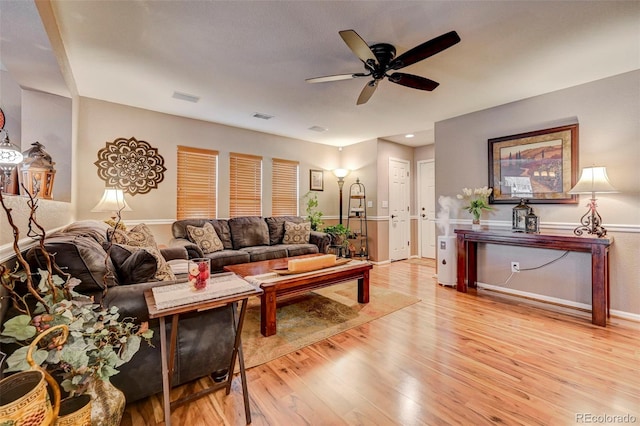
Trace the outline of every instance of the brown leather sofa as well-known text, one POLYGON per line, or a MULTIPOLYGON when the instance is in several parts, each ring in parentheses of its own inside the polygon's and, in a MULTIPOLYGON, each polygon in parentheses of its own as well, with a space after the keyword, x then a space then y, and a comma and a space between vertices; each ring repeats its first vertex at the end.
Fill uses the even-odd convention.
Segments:
MULTIPOLYGON (((118 306, 121 317, 132 317, 140 321, 149 321, 149 326, 154 332, 152 343, 153 347, 143 343, 131 361, 119 367, 119 373, 111 378, 112 383, 124 392, 128 403, 162 392, 159 320, 149 320, 144 294, 145 290, 153 287, 173 284, 181 280, 157 281, 148 278, 155 272, 156 260, 147 253, 131 254, 125 259, 126 252, 113 250, 109 259, 104 248, 108 226, 99 221, 80 221, 48 236, 45 243, 48 253, 55 253, 56 264, 83 282, 74 289, 81 293, 94 296, 97 301, 101 300, 107 306, 118 306), (116 271, 104 279, 106 265, 116 271), (104 295, 105 281, 107 288, 104 295)), ((181 315, 179 322, 177 348, 174 359, 174 375, 171 382, 174 387, 204 376, 224 377, 229 366, 234 339, 233 322, 231 306, 200 312, 181 315)), ((161 250, 165 259, 187 259, 187 251, 182 246, 161 250)), ((33 249, 27 252, 27 258, 34 272, 44 264, 33 249)), ((0 316, 0 324, 15 314, 10 311, 0 316)), ((16 349, 3 345, 2 351, 11 353, 16 349)), ((170 322, 166 325, 168 334, 171 329, 170 322)))
POLYGON ((211 272, 219 272, 223 271, 224 266, 314 253, 326 253, 331 241, 331 236, 327 233, 315 231, 310 232, 309 244, 286 244, 282 242, 285 232, 284 222, 303 223, 304 219, 297 216, 284 216, 270 217, 246 216, 229 219, 188 219, 176 221, 172 225, 172 233, 174 238, 168 243, 172 247, 183 247, 187 250, 189 258, 211 258, 211 272), (212 224, 224 247, 223 250, 205 254, 199 246, 189 238, 187 226, 202 227, 208 222, 212 224))

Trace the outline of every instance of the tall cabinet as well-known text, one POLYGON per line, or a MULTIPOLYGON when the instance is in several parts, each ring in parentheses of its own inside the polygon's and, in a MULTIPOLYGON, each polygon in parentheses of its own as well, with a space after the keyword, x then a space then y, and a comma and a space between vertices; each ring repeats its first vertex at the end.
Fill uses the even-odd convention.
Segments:
POLYGON ((368 235, 367 230, 366 189, 364 184, 360 183, 359 178, 357 178, 355 183, 350 186, 349 195, 349 204, 347 226, 350 231, 350 249, 352 256, 357 258, 368 259, 369 253, 367 239, 368 235))

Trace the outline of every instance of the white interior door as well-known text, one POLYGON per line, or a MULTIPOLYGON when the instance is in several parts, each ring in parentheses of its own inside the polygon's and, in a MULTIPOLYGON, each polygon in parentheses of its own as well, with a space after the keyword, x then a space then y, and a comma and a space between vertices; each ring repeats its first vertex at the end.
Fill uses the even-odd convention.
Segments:
POLYGON ((436 258, 436 229, 435 174, 435 167, 434 160, 427 160, 418 163, 418 202, 420 253, 420 257, 436 258))
POLYGON ((389 159, 389 210, 390 214, 389 243, 389 257, 391 261, 406 259, 409 257, 410 247, 410 223, 409 219, 410 197, 410 163, 405 160, 389 159))

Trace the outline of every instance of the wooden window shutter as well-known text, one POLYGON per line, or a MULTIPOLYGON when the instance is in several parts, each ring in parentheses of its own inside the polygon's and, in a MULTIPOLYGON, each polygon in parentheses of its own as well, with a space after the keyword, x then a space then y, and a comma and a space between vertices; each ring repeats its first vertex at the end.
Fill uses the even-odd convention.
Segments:
POLYGON ((297 161, 293 161, 274 158, 272 166, 272 216, 298 215, 298 188, 299 180, 298 176, 299 164, 297 161))
POLYGON ((247 216, 261 216, 262 200, 261 201, 262 185, 262 157, 251 155, 234 153, 230 153, 230 179, 229 183, 230 189, 230 217, 247 216))
POLYGON ((176 216, 178 220, 190 218, 217 218, 217 212, 217 171, 218 151, 182 146, 178 146, 177 159, 177 211, 176 216))

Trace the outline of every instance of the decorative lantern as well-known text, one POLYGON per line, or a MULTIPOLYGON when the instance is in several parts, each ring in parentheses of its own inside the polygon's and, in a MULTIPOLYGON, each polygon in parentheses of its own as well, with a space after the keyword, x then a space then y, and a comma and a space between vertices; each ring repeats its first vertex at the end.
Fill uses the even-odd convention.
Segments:
POLYGON ((29 150, 23 152, 24 158, 23 162, 20 167, 21 194, 26 196, 25 189, 34 197, 45 199, 52 199, 52 192, 55 174, 54 163, 50 155, 44 150, 44 146, 38 142, 34 142, 29 150))
POLYGON ((538 217, 534 214, 533 209, 534 208, 530 208, 525 220, 526 220, 525 229, 526 227, 526 233, 538 233, 539 231, 539 224, 538 217))
POLYGON ((530 208, 526 203, 524 199, 521 199, 519 204, 512 209, 512 231, 517 232, 526 232, 526 216, 528 215, 530 208))
POLYGON ((5 129, 0 129, 0 132, 4 132, 5 136, 0 143, 0 191, 4 192, 6 191, 11 179, 11 174, 14 168, 23 160, 23 156, 17 147, 10 142, 8 133, 5 129))

